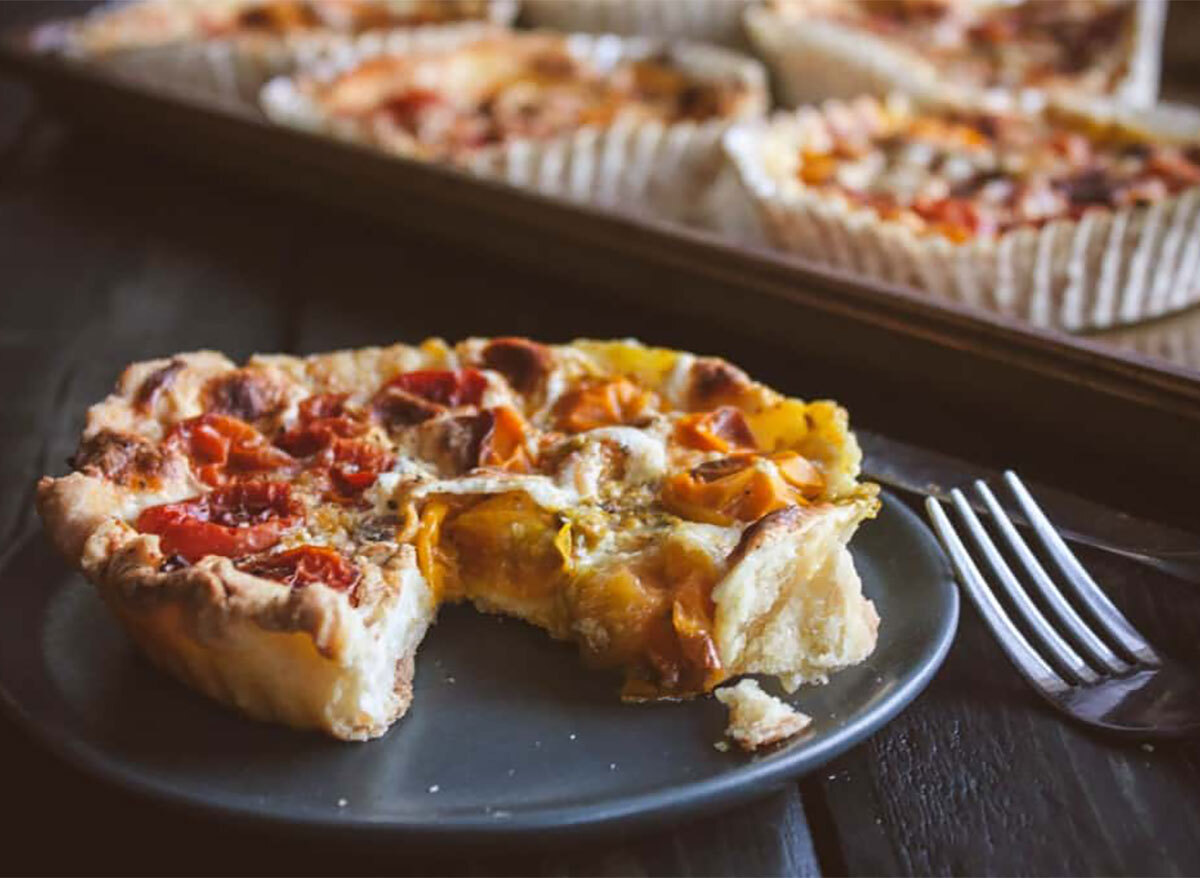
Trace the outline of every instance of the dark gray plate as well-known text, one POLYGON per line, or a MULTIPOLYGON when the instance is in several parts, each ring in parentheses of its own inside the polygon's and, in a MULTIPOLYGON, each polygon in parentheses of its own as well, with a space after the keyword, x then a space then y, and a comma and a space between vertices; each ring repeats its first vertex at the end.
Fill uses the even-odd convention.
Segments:
POLYGON ((936 543, 914 512, 886 494, 883 513, 857 535, 853 548, 865 587, 883 618, 877 650, 866 663, 836 675, 828 686, 803 688, 791 699, 816 720, 802 738, 757 757, 712 747, 722 736, 725 710, 713 699, 634 706, 619 703, 616 678, 584 669, 569 646, 553 642, 532 627, 459 608, 447 609, 420 649, 414 710, 381 740, 351 745, 242 719, 157 673, 138 658, 89 585, 65 567, 39 535, 19 546, 0 575, 0 693, 9 710, 51 748, 89 772, 143 794, 236 817, 342 829, 403 831, 434 840, 641 825, 726 806, 757 795, 836 756, 888 721, 922 689, 939 666, 953 637, 958 617, 958 593, 936 543))

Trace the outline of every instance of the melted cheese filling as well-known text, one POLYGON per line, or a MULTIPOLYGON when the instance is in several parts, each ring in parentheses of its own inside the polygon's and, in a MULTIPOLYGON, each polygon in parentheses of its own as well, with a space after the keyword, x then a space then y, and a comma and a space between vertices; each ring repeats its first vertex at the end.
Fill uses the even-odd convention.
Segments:
POLYGON ((715 540, 707 529, 703 534, 661 515, 620 514, 617 520, 593 507, 585 513, 546 509, 525 492, 512 491, 484 496, 438 496, 425 504, 418 529, 417 548, 420 568, 440 601, 471 601, 485 611, 513 615, 547 630, 554 638, 576 640, 589 666, 622 669, 627 673, 623 696, 630 699, 681 697, 709 690, 724 677, 713 638, 714 608, 711 595, 723 564, 705 544, 729 547, 732 539, 715 540))

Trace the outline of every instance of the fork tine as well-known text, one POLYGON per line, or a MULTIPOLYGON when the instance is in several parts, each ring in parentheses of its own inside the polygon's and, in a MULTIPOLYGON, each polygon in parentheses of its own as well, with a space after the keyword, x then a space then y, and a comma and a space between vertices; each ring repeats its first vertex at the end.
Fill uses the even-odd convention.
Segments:
POLYGON ((1130 666, 1119 657, 1097 636, 1069 603, 1013 525, 987 484, 981 480, 976 480, 974 486, 1009 547, 1016 556, 1059 622, 1060 627, 1071 634, 1076 642, 1096 665, 1118 674, 1129 672, 1130 666))
POLYGON ((1020 584, 959 489, 953 489, 950 494, 954 506, 995 578, 999 580, 1014 605, 1017 612, 1033 630, 1041 645, 1052 654, 1061 668, 1065 667, 1077 681, 1090 684, 1098 681, 1098 675, 1049 623, 1020 584))
POLYGON ((990 590, 946 514, 940 501, 929 496, 926 500, 926 509, 958 575, 960 581, 1006 654, 1028 682, 1044 694, 1051 697, 1064 693, 1069 687, 1058 674, 1043 660, 1013 623, 990 590))
POLYGON ((1004 474, 1005 481, 1046 550, 1051 556, 1078 598, 1087 605, 1097 624, 1130 655, 1149 665, 1161 665, 1161 659, 1144 639, 1107 597, 1070 550, 1014 472, 1007 470, 1004 474))

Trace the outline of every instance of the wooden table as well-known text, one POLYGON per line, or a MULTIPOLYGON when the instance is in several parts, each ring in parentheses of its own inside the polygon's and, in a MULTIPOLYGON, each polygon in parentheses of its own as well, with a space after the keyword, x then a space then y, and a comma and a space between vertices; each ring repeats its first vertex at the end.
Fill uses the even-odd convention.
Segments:
MULTIPOLYGON (((366 220, 227 181, 141 149, 132 140, 71 131, 15 84, 0 82, 0 393, 7 410, 0 424, 0 550, 33 527, 32 485, 39 473, 64 471, 87 405, 101 397, 127 361, 208 346, 242 357, 257 349, 303 352, 440 335, 519 333, 556 339, 574 334, 625 335, 719 352, 754 368, 780 371, 789 353, 713 324, 624 305, 583 282, 572 285, 382 229, 366 220)), ((1200 872, 1200 742, 1144 745, 1095 738, 1053 716, 1020 681, 967 606, 957 643, 937 680, 898 720, 824 769, 750 806, 645 837, 616 837, 582 847, 506 850, 413 850, 401 844, 348 845, 336 838, 275 834, 166 808, 104 786, 54 759, 6 720, 0 720, 0 771, 7 793, 4 866, 14 872, 176 872, 624 874, 1184 874, 1200 872)), ((1139 627, 1177 657, 1200 661, 1200 589, 1089 552, 1084 558, 1139 627)), ((967 457, 984 453, 987 439, 964 432, 948 450, 967 457)))

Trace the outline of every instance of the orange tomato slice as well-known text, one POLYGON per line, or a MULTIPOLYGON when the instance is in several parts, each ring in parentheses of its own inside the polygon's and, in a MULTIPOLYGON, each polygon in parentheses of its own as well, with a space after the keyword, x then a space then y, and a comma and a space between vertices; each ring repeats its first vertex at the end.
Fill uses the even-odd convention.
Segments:
POLYGON ((557 428, 569 432, 581 432, 600 427, 627 424, 641 416, 657 402, 655 395, 638 387, 627 378, 604 381, 590 381, 564 395, 553 408, 557 428))
POLYGON ((825 486, 819 470, 795 451, 767 455, 749 453, 737 454, 702 464, 690 470, 669 476, 664 485, 662 499, 669 510, 686 519, 721 525, 729 525, 737 521, 752 522, 769 513, 788 506, 805 504, 819 496, 825 486))

